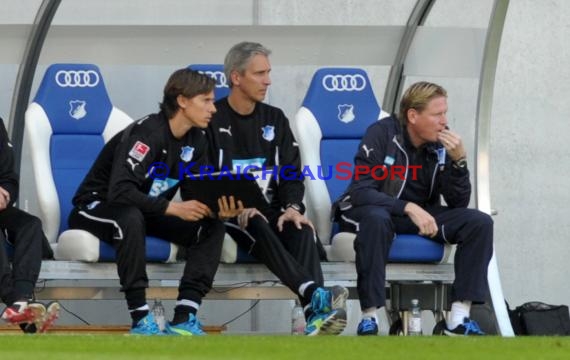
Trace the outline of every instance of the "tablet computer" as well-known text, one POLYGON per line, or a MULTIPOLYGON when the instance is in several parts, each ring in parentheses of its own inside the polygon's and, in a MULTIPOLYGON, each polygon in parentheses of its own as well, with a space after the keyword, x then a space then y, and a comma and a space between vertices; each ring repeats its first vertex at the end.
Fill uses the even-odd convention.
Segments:
POLYGON ((263 192, 261 187, 265 187, 267 183, 265 179, 258 183, 253 174, 239 174, 226 172, 222 174, 218 173, 214 173, 202 176, 197 175, 186 179, 188 182, 186 196, 189 199, 197 200, 207 205, 215 213, 219 212, 218 199, 223 196, 229 197, 234 196, 235 201, 241 200, 245 208, 256 208, 260 210, 267 208, 269 204, 263 192))

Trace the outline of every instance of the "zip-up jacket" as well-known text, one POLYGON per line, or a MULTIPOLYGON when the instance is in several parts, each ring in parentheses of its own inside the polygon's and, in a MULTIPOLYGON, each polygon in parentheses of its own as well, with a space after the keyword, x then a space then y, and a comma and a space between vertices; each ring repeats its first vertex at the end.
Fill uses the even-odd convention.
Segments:
POLYGON ((253 112, 247 115, 238 114, 230 106, 226 97, 218 100, 215 104, 217 110, 206 132, 209 145, 209 158, 217 170, 235 170, 238 166, 243 170, 247 166, 264 167, 269 170, 275 166, 282 170, 285 165, 284 171, 277 171, 278 174, 283 173, 285 177, 272 176, 268 192, 272 195, 271 208, 284 208, 290 204, 298 204, 304 210, 303 202, 304 186, 301 175, 301 162, 298 146, 289 126, 288 120, 281 109, 258 101, 253 112))
POLYGON ((404 130, 394 114, 369 126, 360 144, 354 160, 355 166, 365 166, 371 169, 377 166, 385 166, 389 173, 384 177, 382 171, 375 172, 376 177, 384 179, 375 179, 371 173, 359 174, 359 179, 354 173, 350 184, 346 191, 333 205, 333 216, 340 210, 347 210, 353 207, 369 205, 384 207, 393 215, 404 216, 404 208, 410 199, 405 196, 408 182, 413 181, 422 181, 430 186, 425 203, 417 205, 424 206, 441 205, 440 194, 444 198, 447 206, 452 208, 467 207, 469 203, 471 192, 471 187, 468 170, 452 166, 452 159, 446 155, 445 148, 439 143, 426 143, 422 162, 422 169, 416 169, 417 180, 413 180, 409 161, 410 157, 404 141, 404 130), (404 180, 399 176, 391 176, 394 166, 405 169, 404 180))
POLYGON ((198 173, 199 167, 207 165, 207 150, 206 139, 201 129, 193 127, 180 139, 176 139, 170 129, 168 120, 161 112, 140 119, 117 134, 105 145, 73 198, 74 206, 87 205, 95 201, 103 201, 116 204, 135 206, 147 215, 164 215, 169 203, 180 186, 185 187, 189 181, 184 181, 189 173, 198 173))

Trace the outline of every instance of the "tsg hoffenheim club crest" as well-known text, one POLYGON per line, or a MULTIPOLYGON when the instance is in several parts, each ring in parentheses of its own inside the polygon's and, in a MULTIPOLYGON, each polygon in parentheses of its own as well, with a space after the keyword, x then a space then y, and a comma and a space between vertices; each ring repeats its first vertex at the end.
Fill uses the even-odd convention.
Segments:
POLYGON ((181 148, 181 152, 180 157, 184 162, 188 162, 192 159, 193 155, 194 148, 189 146, 185 146, 181 148))
POLYGON ((346 123, 348 123, 354 120, 355 118, 354 110, 354 106, 350 104, 339 104, 338 107, 339 112, 338 113, 338 118, 341 122, 346 123))
POLYGON ((86 104, 86 102, 85 101, 77 100, 71 100, 69 103, 70 107, 69 114, 74 119, 78 120, 86 116, 87 113, 85 108, 86 104))
POLYGON ((272 141, 275 137, 275 127, 273 126, 267 125, 261 128, 262 132, 262 137, 267 141, 272 141))

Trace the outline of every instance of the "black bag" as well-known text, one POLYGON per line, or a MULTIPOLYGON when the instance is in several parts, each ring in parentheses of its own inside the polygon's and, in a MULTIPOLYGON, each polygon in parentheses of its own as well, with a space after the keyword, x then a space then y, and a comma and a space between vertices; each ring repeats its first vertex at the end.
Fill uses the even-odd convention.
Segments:
POLYGON ((513 329, 516 335, 570 335, 570 315, 568 306, 564 305, 551 305, 540 302, 528 302, 511 310, 506 304, 513 329))

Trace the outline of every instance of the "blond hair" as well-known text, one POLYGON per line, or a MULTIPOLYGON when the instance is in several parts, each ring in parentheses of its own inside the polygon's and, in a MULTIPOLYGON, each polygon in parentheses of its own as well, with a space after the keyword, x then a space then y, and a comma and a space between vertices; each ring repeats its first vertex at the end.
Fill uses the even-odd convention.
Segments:
POLYGON ((423 111, 431 100, 438 97, 447 97, 447 91, 441 86, 431 82, 421 81, 413 84, 406 90, 401 99, 400 104, 399 119, 402 124, 406 125, 408 121, 407 114, 409 109, 414 109, 419 112, 423 111))

